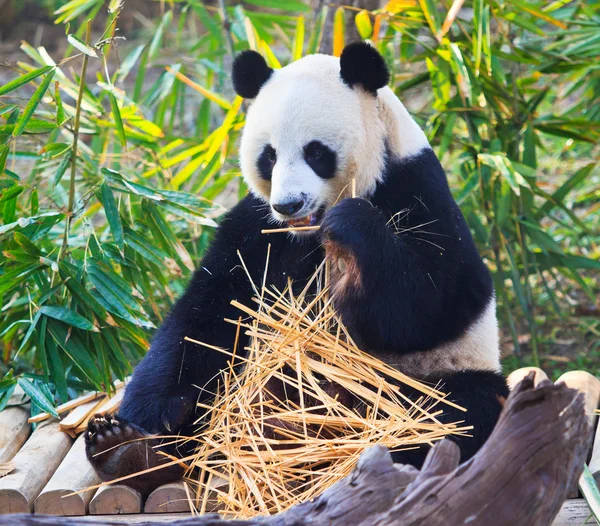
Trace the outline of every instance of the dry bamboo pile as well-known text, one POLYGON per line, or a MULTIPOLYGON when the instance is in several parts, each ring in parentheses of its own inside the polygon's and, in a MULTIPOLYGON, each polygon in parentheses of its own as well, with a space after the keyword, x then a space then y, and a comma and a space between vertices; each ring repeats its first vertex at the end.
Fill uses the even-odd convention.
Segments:
MULTIPOLYGON (((452 433, 468 433, 469 428, 454 424, 444 425, 437 419, 445 404, 453 405, 439 390, 416 381, 358 349, 336 315, 325 287, 313 300, 308 297, 310 282, 301 294, 294 296, 290 285, 282 292, 263 286, 260 292, 256 289, 256 309, 233 302, 249 318, 229 321, 237 325, 236 344, 232 353, 202 342, 196 343, 231 355, 230 368, 223 374, 221 387, 213 402, 205 406, 204 424, 194 438, 198 444, 187 479, 194 494, 190 497, 198 513, 205 512, 207 497, 214 499, 216 477, 227 480, 217 491, 222 513, 229 517, 246 518, 259 514, 279 513, 296 504, 310 500, 351 472, 362 452, 373 444, 381 444, 392 450, 434 443, 452 433), (252 336, 244 359, 235 351, 241 330, 252 336), (422 393, 418 400, 411 400, 404 394, 407 387, 422 393)), ((320 283, 323 271, 312 277, 320 283)))

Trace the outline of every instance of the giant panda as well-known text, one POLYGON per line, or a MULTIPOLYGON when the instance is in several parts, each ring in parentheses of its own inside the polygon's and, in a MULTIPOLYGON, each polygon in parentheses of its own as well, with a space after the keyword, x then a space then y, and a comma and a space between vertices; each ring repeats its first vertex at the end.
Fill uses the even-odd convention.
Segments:
MULTIPOLYGON (((339 58, 322 55, 309 55, 276 71, 270 68, 260 54, 245 50, 234 61, 232 79, 237 94, 251 100, 240 144, 241 172, 251 191, 224 217, 208 250, 187 289, 163 323, 127 387, 119 414, 92 419, 85 435, 88 457, 103 480, 111 480, 164 462, 154 448, 157 440, 135 440, 152 435, 193 434, 196 404, 213 396, 220 370, 227 366, 227 355, 186 342, 184 336, 226 348, 232 348, 236 328, 223 320, 239 316, 230 300, 249 304, 254 291, 238 258, 239 251, 254 282, 262 281, 267 245, 271 245, 267 281, 282 290, 289 278, 299 291, 326 257, 331 260, 334 306, 358 346, 412 376, 433 383, 442 382, 454 401, 468 410, 465 414, 449 407, 440 419, 450 422, 463 420, 474 428, 470 436, 456 437, 464 462, 479 449, 493 429, 508 391, 500 366, 494 291, 490 275, 477 250, 464 218, 452 196, 444 172, 425 135, 389 87, 389 72, 381 55, 367 43, 348 44, 339 58), (262 235, 261 230, 276 225, 320 225, 319 231, 262 235), (356 197, 349 197, 352 180, 355 184, 356 197)), ((182 474, 179 465, 125 481, 144 493, 182 474)), ((423 448, 394 454, 394 461, 421 466, 427 451, 423 448)))

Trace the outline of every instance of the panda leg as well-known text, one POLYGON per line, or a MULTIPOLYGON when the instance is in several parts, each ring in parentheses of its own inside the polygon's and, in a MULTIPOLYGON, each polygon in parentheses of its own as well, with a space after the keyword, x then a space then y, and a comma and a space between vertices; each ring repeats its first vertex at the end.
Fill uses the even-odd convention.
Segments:
MULTIPOLYGON (((461 452, 461 462, 465 462, 478 452, 492 432, 498 420, 505 400, 508 396, 509 390, 505 379, 501 374, 483 371, 464 371, 441 378, 441 391, 449 394, 448 399, 466 409, 466 413, 442 403, 435 407, 443 410, 443 414, 437 418, 444 423, 460 422, 460 426, 473 426, 473 430, 467 431, 468 436, 452 436, 448 438, 458 444, 461 452)), ((414 450, 399 451, 392 453, 394 462, 412 465, 420 469, 430 448, 426 445, 414 450)))
MULTIPOLYGON (((130 423, 116 415, 97 415, 90 420, 85 436, 87 458, 103 481, 110 481, 170 462, 170 458, 161 454, 161 450, 167 450, 172 448, 159 448, 161 441, 134 424, 130 423)), ((123 483, 137 490, 143 495, 147 495, 159 485, 178 480, 182 476, 184 471, 182 467, 177 464, 127 479, 123 483)))

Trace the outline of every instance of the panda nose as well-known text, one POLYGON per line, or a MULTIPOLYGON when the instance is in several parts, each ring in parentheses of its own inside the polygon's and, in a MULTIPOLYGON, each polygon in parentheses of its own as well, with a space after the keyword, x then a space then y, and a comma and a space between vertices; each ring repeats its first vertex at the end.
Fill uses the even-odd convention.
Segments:
POLYGON ((274 210, 285 216, 290 216, 294 214, 300 210, 304 205, 304 200, 297 200, 295 201, 290 201, 286 203, 273 204, 272 206, 274 210))

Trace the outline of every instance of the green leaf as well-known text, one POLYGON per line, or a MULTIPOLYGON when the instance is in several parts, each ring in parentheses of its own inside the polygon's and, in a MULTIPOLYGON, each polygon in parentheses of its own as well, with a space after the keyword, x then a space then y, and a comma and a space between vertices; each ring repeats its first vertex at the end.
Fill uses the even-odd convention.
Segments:
POLYGON ((114 93, 110 92, 109 97, 113 118, 115 119, 115 123, 119 139, 122 146, 126 146, 127 142, 127 139, 120 110, 114 93))
POLYGON ((55 82, 54 97, 57 109, 56 118, 57 126, 61 126, 66 120, 64 108, 60 94, 59 86, 59 82, 55 82))
POLYGON ((55 341, 78 367, 84 376, 94 383, 99 390, 102 386, 102 376, 93 358, 85 346, 74 331, 67 331, 61 323, 50 319, 48 326, 50 334, 55 341))
POLYGON ((355 17, 355 24, 358 32, 360 36, 363 40, 370 38, 373 32, 373 26, 371 21, 369 12, 366 10, 361 10, 355 17))
POLYGON ((43 67, 36 69, 33 71, 15 79, 0 87, 0 96, 4 95, 19 88, 24 85, 42 75, 43 75, 54 68, 51 66, 43 66, 43 67))
POLYGON ((437 35, 440 29, 439 12, 438 14, 436 3, 431 0, 419 0, 419 3, 424 14, 431 31, 433 35, 437 35))
POLYGON ((292 61, 298 60, 302 57, 304 44, 305 24, 304 16, 300 16, 297 18, 292 49, 292 61))
POLYGON ((61 306, 51 306, 45 305, 40 308, 41 313, 47 316, 64 322, 71 326, 79 328, 83 330, 97 332, 98 330, 89 320, 69 309, 61 306))
POLYGON ((41 317, 41 313, 38 309, 38 311, 32 320, 28 329, 24 336, 18 351, 19 352, 24 348, 34 332, 38 322, 41 317))
MULTIPOLYGON (((65 369, 58 350, 56 341, 51 337, 46 340, 46 346, 48 353, 48 368, 50 377, 56 387, 57 392, 60 398, 63 403, 68 400, 68 393, 66 375, 65 369)), ((46 317, 43 321, 47 321, 46 317)))
POLYGON ((102 320, 106 320, 107 316, 107 312, 79 281, 75 276, 73 272, 64 261, 59 263, 59 271, 60 275, 63 279, 66 286, 73 295, 79 301, 84 305, 89 308, 102 320))
POLYGON ((101 194, 106 216, 112 233, 116 243, 121 251, 123 251, 124 245, 123 228, 116 201, 112 192, 105 182, 101 187, 101 194))
POLYGON ((327 19, 328 7, 325 5, 321 10, 319 14, 315 19, 314 25, 309 42, 308 48, 306 53, 311 54, 318 53, 320 46, 323 33, 325 25, 327 19))
POLYGON ((22 134, 26 127, 29 121, 46 92, 55 74, 55 69, 53 68, 44 78, 40 85, 35 91, 24 110, 19 120, 16 124, 12 135, 16 137, 22 134))
MULTIPOLYGON (((564 183, 561 186, 552 196, 553 201, 558 202, 562 202, 566 197, 574 188, 578 187, 587 180, 597 163, 595 162, 591 162, 577 171, 564 183)), ((552 201, 547 201, 541 208, 539 212, 542 215, 547 215, 555 206, 552 201)))
POLYGON ((600 493, 594 477, 587 464, 584 464, 584 468, 578 484, 580 490, 597 523, 600 523, 600 493))
POLYGON ((1 177, 4 173, 7 159, 9 151, 10 148, 8 144, 7 144, 0 147, 0 175, 1 177))
POLYGON ((246 0, 246 3, 260 7, 265 8, 271 9, 284 10, 297 13, 298 12, 309 12, 311 8, 305 3, 298 0, 246 0))
POLYGON ((67 37, 68 42, 75 48, 81 52, 89 56, 94 58, 98 58, 98 56, 95 49, 90 46, 81 40, 74 34, 69 34, 67 37))
POLYGON ((25 378, 19 378, 17 381, 19 385, 31 400, 44 411, 57 418, 59 416, 54 407, 53 401, 49 400, 44 394, 32 381, 25 378))

